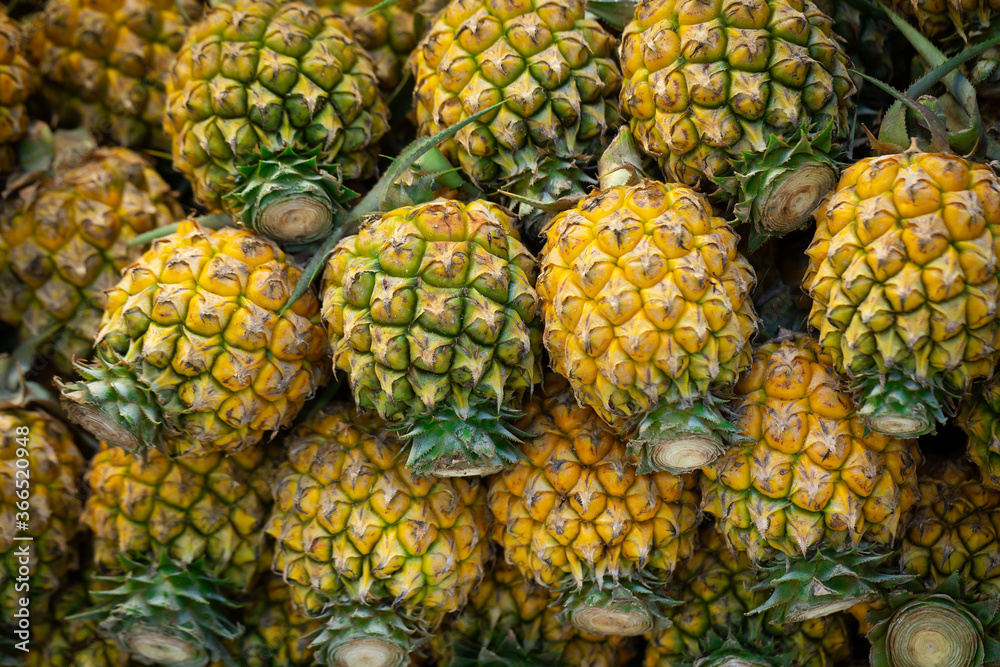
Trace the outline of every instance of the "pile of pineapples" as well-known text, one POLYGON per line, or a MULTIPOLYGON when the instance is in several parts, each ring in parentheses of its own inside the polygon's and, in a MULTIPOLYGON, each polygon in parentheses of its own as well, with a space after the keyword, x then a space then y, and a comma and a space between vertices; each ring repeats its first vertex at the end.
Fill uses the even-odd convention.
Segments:
POLYGON ((1000 667, 1000 175, 1000 45, 992 3, 916 0, 304 0, 12 0, 0 13, 0 666, 49 667, 547 666, 626 667, 1000 667))

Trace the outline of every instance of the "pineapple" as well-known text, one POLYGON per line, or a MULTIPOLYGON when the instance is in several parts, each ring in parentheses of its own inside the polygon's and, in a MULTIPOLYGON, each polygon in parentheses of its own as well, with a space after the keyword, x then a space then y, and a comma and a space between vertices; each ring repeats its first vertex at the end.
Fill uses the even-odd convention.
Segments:
POLYGON ((538 287, 545 323, 545 342, 554 370, 568 378, 577 398, 623 432, 636 430, 629 452, 641 453, 644 469, 696 470, 719 454, 728 427, 712 392, 726 390, 749 363, 756 320, 750 295, 755 281, 753 269, 737 250, 738 237, 728 223, 714 216, 710 205, 700 194, 682 185, 645 181, 633 186, 618 186, 594 192, 570 210, 556 216, 548 230, 538 287))
POLYGON ((95 569, 120 585, 94 596, 98 605, 84 617, 100 621, 100 632, 115 639, 121 647, 154 664, 205 664, 208 659, 227 656, 221 640, 235 638, 240 630, 221 614, 230 596, 248 591, 264 568, 265 540, 264 529, 271 500, 270 485, 277 461, 264 447, 253 447, 236 453, 170 458, 156 450, 146 451, 144 460, 105 443, 91 463, 89 477, 90 491, 82 521, 92 531, 95 569))
POLYGON ((196 0, 48 0, 43 11, 37 14, 29 27, 29 55, 42 77, 41 91, 55 121, 62 126, 80 125, 97 134, 103 141, 131 147, 166 148, 168 144, 162 128, 165 105, 165 76, 181 44, 188 23, 201 15, 203 2, 196 0))
POLYGON ((788 587, 778 584, 775 596, 761 610, 781 603, 789 620, 802 620, 845 609, 873 593, 881 575, 871 570, 880 559, 867 557, 861 545, 891 545, 902 529, 902 522, 917 498, 916 468, 920 458, 916 443, 869 431, 855 416, 852 402, 833 366, 832 359, 813 338, 792 333, 763 345, 755 352, 752 366, 735 387, 737 426, 745 441, 705 468, 702 484, 705 511, 714 516, 729 545, 757 562, 774 561, 784 554, 789 564, 780 563, 780 575, 789 569, 795 572, 778 583, 791 582, 793 601, 784 598, 788 587), (800 587, 798 574, 815 571, 828 575, 808 577, 800 587))
MULTIPOLYGON (((245 632, 230 643, 230 651, 242 667, 308 667, 314 664, 314 650, 310 647, 313 633, 320 629, 321 622, 298 609, 291 603, 291 588, 278 577, 272 574, 266 574, 241 610, 239 616, 245 632)), ((217 661, 211 667, 224 667, 224 661, 217 661)))
POLYGON ((424 16, 418 9, 420 3, 416 0, 399 0, 386 7, 376 8, 380 3, 376 0, 316 0, 318 8, 331 10, 349 21, 355 39, 368 53, 372 60, 378 83, 383 93, 388 95, 394 92, 402 82, 407 60, 416 47, 424 29, 424 16))
MULTIPOLYGON (((619 124, 617 97, 622 80, 614 52, 615 40, 586 10, 586 0, 452 0, 440 14, 418 47, 411 60, 415 77, 414 103, 421 135, 433 135, 501 102, 505 104, 468 125, 441 145, 443 153, 477 183, 511 192, 529 202, 552 204, 563 197, 582 194, 593 179, 589 172, 606 144, 606 132, 619 124)), ((534 210, 522 204, 521 213, 534 210)))
POLYGON ((377 143, 388 129, 388 110, 379 93, 371 58, 355 41, 346 22, 301 2, 274 0, 235 0, 215 7, 190 29, 167 80, 167 106, 164 127, 171 139, 174 166, 191 180, 197 201, 211 210, 223 209, 246 226, 281 242, 304 244, 325 237, 331 229, 337 200, 354 194, 341 192, 340 181, 367 177, 374 172, 377 143))
POLYGON ((0 209, 0 321, 18 327, 21 341, 47 336, 52 359, 60 372, 72 372, 73 358, 89 358, 107 300, 105 292, 118 282, 122 270, 141 255, 141 247, 127 245, 138 235, 180 219, 184 213, 174 194, 148 161, 136 153, 124 148, 91 149, 92 139, 58 134, 55 143, 58 153, 54 168, 44 177, 30 181, 13 193, 0 209))
POLYGON ((590 634, 630 636, 650 632, 662 598, 650 590, 668 576, 678 562, 692 556, 698 499, 694 475, 676 476, 666 471, 638 475, 636 460, 626 453, 626 447, 590 408, 578 405, 563 378, 549 374, 542 389, 525 404, 525 414, 515 425, 527 434, 519 448, 526 458, 491 479, 487 501, 495 519, 493 539, 501 545, 507 562, 541 585, 569 593, 560 602, 574 626, 590 634))
POLYGON ((669 590, 683 604, 668 611, 669 626, 652 634, 646 649, 645 667, 672 667, 689 664, 692 656, 712 665, 769 665, 822 667, 844 661, 850 654, 849 639, 843 617, 836 615, 795 623, 784 623, 774 614, 746 616, 764 601, 763 592, 756 588, 759 578, 746 554, 730 551, 719 533, 709 523, 700 530, 700 546, 691 557, 679 563, 669 590), (744 662, 725 662, 720 658, 730 653, 743 656, 744 662), (723 646, 714 646, 712 634, 734 640, 723 646))
POLYGON ((413 440, 408 463, 416 474, 475 475, 493 473, 518 457, 508 440, 512 435, 504 420, 541 376, 541 324, 536 315, 535 260, 523 246, 504 209, 486 202, 437 201, 390 211, 338 245, 328 261, 323 290, 323 316, 328 328, 336 367, 347 371, 357 403, 363 409, 373 408, 413 440))
POLYGON ((13 171, 17 163, 16 144, 27 132, 29 120, 26 102, 37 86, 36 74, 26 57, 21 27, 13 20, 0 12, 0 79, 3 83, 0 87, 0 174, 13 171))
POLYGON ((547 659, 559 664, 580 667, 616 667, 619 653, 624 649, 625 638, 590 635, 565 622, 552 592, 528 579, 514 567, 499 560, 488 572, 474 590, 465 611, 446 622, 445 630, 431 638, 431 651, 438 665, 449 665, 456 661, 455 647, 479 650, 482 645, 504 656, 502 640, 513 634, 527 664, 545 663, 547 659))
POLYGON ((726 2, 642 0, 624 31, 620 53, 625 83, 621 92, 621 108, 642 150, 658 159, 669 180, 712 191, 717 183, 735 203, 735 213, 742 222, 752 222, 757 235, 781 235, 805 224, 824 196, 836 185, 837 166, 832 156, 848 133, 849 99, 855 89, 848 72, 849 61, 831 31, 832 21, 809 0, 730 0, 726 2))
POLYGON ((963 406, 957 421, 968 437, 968 451, 969 457, 981 471, 983 483, 989 488, 1000 489, 1000 432, 997 427, 1000 416, 1000 377, 994 376, 990 380, 975 387, 963 400, 963 406))
POLYGON ((292 587, 292 602, 308 614, 326 614, 325 627, 316 640, 317 658, 323 664, 397 665, 408 653, 412 635, 436 627, 446 613, 462 608, 482 575, 489 551, 485 490, 479 480, 416 477, 403 463, 400 444, 375 416, 357 415, 353 404, 332 404, 307 420, 289 437, 287 458, 274 477, 275 504, 266 531, 276 540, 273 569, 292 587))
POLYGON ((101 636, 96 621, 74 619, 74 615, 93 605, 93 598, 88 592, 86 584, 83 580, 77 580, 67 585, 55 595, 50 605, 49 613, 36 621, 37 625, 33 628, 34 640, 23 663, 24 667, 129 667, 129 655, 112 640, 101 636))
POLYGON ((941 584, 953 573, 959 573, 964 579, 967 592, 976 596, 1000 598, 1000 491, 984 487, 975 466, 963 461, 936 461, 923 469, 919 478, 919 501, 904 533, 899 552, 899 559, 902 570, 918 577, 929 586, 941 584))
POLYGON ((125 269, 120 283, 107 292, 107 307, 96 342, 96 363, 75 366, 84 380, 62 386, 64 405, 70 417, 109 443, 138 452, 155 446, 172 455, 198 455, 219 451, 234 452, 255 445, 266 433, 290 424, 304 403, 329 376, 326 335, 320 323, 319 302, 309 290, 291 304, 289 298, 301 275, 299 268, 273 243, 247 230, 228 227, 212 232, 191 221, 182 221, 175 234, 158 239, 138 261, 125 269))
POLYGON ((7 396, 0 400, 0 608, 6 621, 13 622, 25 604, 23 553, 28 552, 28 579, 32 609, 44 609, 46 600, 64 581, 68 572, 76 567, 76 551, 73 544, 81 511, 78 482, 83 470, 84 461, 68 430, 61 422, 40 409, 21 406, 25 401, 7 396), (29 524, 27 531, 18 524, 25 521, 29 524), (26 478, 23 465, 20 461, 28 461, 26 478), (31 536, 31 542, 16 539, 31 536))
POLYGON ((860 398, 858 412, 872 430, 908 438, 932 431, 935 421, 944 422, 950 394, 965 394, 973 380, 988 376, 1000 358, 1000 279, 997 250, 1000 245, 1000 180, 987 166, 974 164, 954 155, 923 153, 912 149, 904 153, 863 159, 846 170, 829 202, 817 211, 817 230, 808 252, 811 265, 803 283, 813 300, 809 324, 819 332, 819 341, 840 372, 850 375, 852 388, 860 398))

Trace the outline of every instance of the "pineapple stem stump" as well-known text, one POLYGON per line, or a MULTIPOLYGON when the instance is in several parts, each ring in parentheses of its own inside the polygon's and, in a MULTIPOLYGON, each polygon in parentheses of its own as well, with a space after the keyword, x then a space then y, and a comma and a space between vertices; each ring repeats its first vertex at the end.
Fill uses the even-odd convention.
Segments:
POLYGON ((156 664, 171 665, 202 664, 207 658, 199 648, 180 638, 154 627, 137 627, 118 640, 130 652, 151 661, 156 664))
POLYGON ((607 636, 636 636, 651 632, 653 625, 653 619, 647 605, 637 600, 618 600, 605 605, 582 604, 575 608, 571 615, 572 625, 588 633, 607 636))
POLYGON ((761 209, 760 226, 772 235, 782 236, 806 224, 825 196, 836 186, 837 175, 826 162, 808 162, 795 171, 788 172, 760 204, 761 209))
POLYGON ((303 239, 312 239, 324 237, 332 227, 333 215, 333 205, 329 198, 314 192, 308 195, 293 195, 270 201, 262 208, 253 212, 254 219, 250 226, 262 234, 279 242, 294 242, 303 239))
POLYGON ((403 664, 406 654, 401 647, 392 642, 377 638, 369 637, 363 637, 348 642, 337 647, 333 652, 334 664, 345 667, 396 667, 403 664))
POLYGON ((917 437, 933 431, 935 421, 946 422, 945 407, 947 403, 947 396, 943 387, 932 380, 920 380, 899 369, 890 369, 883 375, 860 376, 856 382, 855 390, 860 399, 858 411, 868 427, 875 431, 901 438, 917 437))
POLYGON ((687 433, 679 433, 675 437, 663 439, 650 443, 649 448, 650 459, 656 469, 675 470, 679 472, 685 472, 697 470, 710 463, 718 457, 724 446, 719 439, 699 434, 687 433))
POLYGON ((886 650, 895 665, 902 667, 963 667, 972 664, 980 638, 967 617, 957 611, 939 603, 928 602, 908 608, 891 620, 886 639, 886 650))

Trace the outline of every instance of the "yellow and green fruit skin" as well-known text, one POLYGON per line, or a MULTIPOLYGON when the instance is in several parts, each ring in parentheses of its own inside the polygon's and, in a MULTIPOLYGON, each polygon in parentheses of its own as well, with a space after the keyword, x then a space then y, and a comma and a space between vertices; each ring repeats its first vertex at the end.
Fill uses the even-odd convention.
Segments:
POLYGON ((779 555, 803 555, 817 548, 855 549, 863 539, 869 543, 890 545, 903 531, 907 514, 918 498, 916 469, 921 459, 916 443, 871 431, 856 417, 850 393, 834 368, 833 359, 811 336, 795 334, 770 341, 756 350, 750 369, 740 379, 734 390, 735 424, 744 443, 735 445, 703 470, 702 485, 705 511, 715 517, 719 529, 731 547, 748 554, 753 561, 768 560, 779 555))
POLYGON ((79 481, 84 469, 84 460, 69 431, 61 421, 40 410, 24 408, 0 409, 0 609, 8 620, 13 619, 14 611, 22 608, 21 600, 27 594, 16 580, 22 576, 23 545, 28 544, 28 581, 33 609, 44 610, 48 599, 65 581, 70 571, 77 567, 77 552, 74 539, 78 532, 82 506, 79 481), (27 522, 23 515, 27 504, 27 522), (30 542, 16 539, 30 537, 30 542))
POLYGON ((17 164, 17 155, 16 144, 27 132, 29 121, 28 101, 38 85, 37 75, 27 57, 21 26, 4 14, 0 14, 0 173, 12 172, 17 164))
POLYGON ((150 249, 124 270, 120 283, 107 292, 107 303, 96 345, 97 352, 108 360, 123 359, 143 385, 154 387, 176 434, 167 436, 163 447, 173 455, 202 455, 218 451, 233 452, 256 445, 268 433, 288 425, 330 375, 326 333, 321 325, 319 301, 311 290, 289 303, 302 271, 276 244, 250 231, 233 227, 210 230, 188 220, 180 222, 177 233, 155 240, 150 249))
POLYGON ((737 248, 739 237, 727 222, 716 216, 705 197, 683 185, 648 182, 594 191, 571 209, 557 215, 548 228, 538 285, 545 325, 545 344, 554 370, 568 379, 577 398, 610 424, 642 415, 662 401, 675 402, 704 397, 711 389, 729 387, 750 363, 750 340, 757 327, 751 296, 755 280, 753 269, 737 248))
POLYGON ((189 22, 198 19, 204 8, 202 0, 48 0, 43 10, 37 14, 28 27, 30 57, 41 76, 41 92, 53 119, 61 126, 82 126, 94 133, 100 142, 132 147, 167 148, 169 144, 162 128, 166 103, 165 78, 183 41, 189 22))
POLYGON ((287 457, 273 478, 274 505, 266 529, 275 542, 273 568, 291 587, 293 603, 308 614, 318 614, 328 603, 388 605, 423 627, 435 627, 446 614, 464 607, 475 584, 482 578, 490 550, 484 484, 477 478, 416 477, 405 465, 401 443, 374 414, 358 414, 354 405, 333 403, 298 427, 287 440, 287 457))
POLYGON ((636 8, 633 20, 625 27, 620 51, 624 82, 621 93, 621 108, 641 149, 658 159, 669 179, 689 185, 713 188, 712 179, 730 174, 746 153, 762 153, 772 137, 790 140, 803 128, 832 126, 833 137, 842 138, 848 134, 849 98, 854 90, 849 73, 849 61, 832 30, 832 21, 809 0, 735 0, 723 3, 707 3, 694 0, 643 0, 636 8))
POLYGON ((709 632, 725 636, 743 627, 745 634, 752 634, 749 648, 761 652, 763 656, 790 659, 795 667, 825 667, 842 662, 850 656, 850 636, 842 613, 797 623, 781 623, 775 614, 765 612, 764 617, 748 617, 747 613, 764 603, 768 594, 762 590, 753 590, 760 580, 747 554, 731 551, 713 525, 707 524, 699 530, 699 544, 693 555, 679 564, 668 590, 682 604, 667 611, 669 626, 648 636, 644 667, 677 667, 705 654, 709 644, 709 632), (756 627, 754 633, 746 632, 752 626, 756 627))
POLYGON ((461 407, 475 402, 516 407, 541 377, 541 326, 535 285, 537 262, 522 243, 507 210, 482 200, 464 203, 446 199, 388 212, 339 243, 328 261, 323 283, 323 317, 328 329, 336 369, 347 371, 358 407, 375 410, 390 423, 430 414, 444 406, 461 407))
POLYGON ((1000 268, 997 251, 1000 246, 1000 179, 987 167, 953 155, 909 151, 902 154, 865 158, 846 169, 826 205, 816 211, 816 235, 807 251, 811 263, 803 284, 813 300, 809 323, 839 372, 854 376, 884 377, 888 372, 900 372, 920 384, 964 395, 973 381, 990 375, 1000 355, 1000 268))
POLYGON ((149 449, 143 458, 104 443, 90 464, 89 481, 90 492, 82 519, 92 535, 94 566, 101 573, 116 574, 122 571, 121 557, 155 566, 165 557, 180 567, 196 564, 205 573, 221 581, 232 592, 248 591, 267 566, 264 528, 271 503, 271 486, 276 466, 275 454, 263 446, 250 447, 239 452, 224 454, 217 452, 202 456, 169 457, 155 449, 149 449))
POLYGON ((350 27, 342 20, 302 2, 283 2, 279 0, 237 0, 216 6, 189 29, 165 84, 167 100, 164 127, 171 140, 174 166, 191 180, 197 201, 210 210, 223 210, 239 218, 244 204, 229 196, 241 181, 240 168, 253 163, 263 154, 278 153, 287 148, 300 153, 315 152, 318 163, 331 166, 345 180, 364 178, 374 174, 377 144, 388 128, 388 110, 379 93, 377 78, 370 57, 352 36, 350 27))
POLYGON ((493 538, 502 548, 503 557, 526 577, 549 588, 608 576, 624 580, 645 573, 665 579, 678 563, 693 554, 698 508, 697 476, 677 476, 665 471, 638 475, 636 458, 627 455, 625 445, 592 409, 578 404, 564 379, 552 373, 524 406, 524 415, 514 425, 527 434, 518 446, 524 458, 489 480, 488 504, 494 518, 493 538))
POLYGON ((126 148, 99 148, 72 166, 57 168, 55 172, 14 192, 0 209, 0 320, 18 328, 21 341, 48 334, 48 344, 40 353, 51 357, 60 372, 71 374, 73 360, 89 358, 108 301, 106 293, 119 282, 123 270, 142 255, 142 245, 128 245, 138 236, 181 219, 185 214, 175 194, 146 158, 126 148))
POLYGON ((495 183, 521 176, 543 163, 545 157, 573 161, 601 152, 608 132, 619 124, 617 98, 622 79, 615 55, 615 39, 587 12, 584 0, 453 0, 442 10, 410 59, 415 76, 414 98, 420 135, 434 135, 502 101, 506 103, 470 124, 440 146, 444 154, 476 182, 495 183))

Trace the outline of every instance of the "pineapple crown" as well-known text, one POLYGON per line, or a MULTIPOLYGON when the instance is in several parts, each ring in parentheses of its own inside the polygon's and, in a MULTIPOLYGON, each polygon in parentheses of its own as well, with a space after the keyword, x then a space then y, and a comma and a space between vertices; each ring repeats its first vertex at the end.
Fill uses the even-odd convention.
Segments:
POLYGON ((449 662, 450 667, 555 667, 562 664, 560 654, 555 651, 531 650, 519 641, 513 631, 509 629, 505 631, 494 627, 482 643, 467 641, 459 642, 455 647, 453 659, 449 662))
POLYGON ((875 667, 902 667, 906 665, 927 664, 926 653, 935 655, 935 664, 977 667, 1000 664, 1000 598, 980 598, 970 595, 961 576, 956 572, 934 588, 928 589, 916 580, 886 595, 886 608, 869 611, 868 618, 871 628, 868 635, 871 645, 870 662, 875 667))
POLYGON ((242 627, 226 618, 222 611, 236 606, 224 593, 227 583, 212 577, 199 561, 180 567, 163 554, 157 564, 135 561, 121 555, 122 574, 94 577, 99 581, 117 585, 109 590, 91 590, 91 596, 102 601, 92 609, 70 616, 67 620, 100 620, 100 632, 112 638, 124 649, 149 664, 169 664, 178 667, 201 667, 211 660, 218 660, 227 667, 237 667, 221 641, 234 639, 242 633, 242 627))
POLYGON ((885 562, 894 554, 863 547, 853 551, 844 552, 829 548, 816 550, 810 557, 787 559, 764 568, 765 576, 752 590, 771 590, 770 597, 748 614, 759 614, 769 611, 784 621, 795 622, 818 618, 844 610, 862 602, 868 602, 881 596, 887 591, 911 581, 914 576, 890 571, 885 562))

